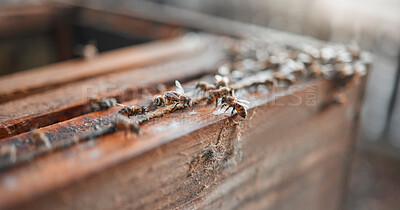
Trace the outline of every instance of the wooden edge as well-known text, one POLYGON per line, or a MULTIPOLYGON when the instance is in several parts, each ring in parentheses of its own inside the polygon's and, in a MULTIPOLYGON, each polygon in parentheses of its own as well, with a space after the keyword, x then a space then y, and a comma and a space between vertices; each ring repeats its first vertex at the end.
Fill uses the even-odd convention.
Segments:
MULTIPOLYGON (((236 115, 230 117, 223 114, 215 114, 213 105, 196 107, 196 114, 191 114, 188 110, 167 115, 161 120, 157 119, 149 121, 142 126, 142 136, 127 135, 123 132, 119 132, 76 145, 67 150, 63 150, 44 156, 24 165, 6 171, 0 175, 0 201, 4 206, 24 200, 62 186, 97 172, 126 160, 130 160, 138 155, 178 138, 182 137, 194 131, 210 126, 222 120, 226 120, 231 124, 245 122, 258 113, 279 109, 278 113, 287 117, 297 115, 296 119, 291 122, 295 124, 313 116, 317 111, 324 111, 319 108, 328 101, 332 100, 334 85, 330 82, 324 80, 293 87, 291 90, 269 95, 261 94, 247 99, 252 102, 248 118, 243 121, 236 115), (303 104, 296 106, 300 99, 307 100, 309 92, 317 96, 312 105, 303 104), (44 177, 51 177, 51 179, 44 179, 44 177), (288 108, 291 104, 293 107, 288 108)), ((40 130, 46 131, 55 130, 58 125, 53 125, 40 130)), ((60 126, 68 126, 68 123, 75 124, 74 119, 61 123, 60 126)), ((97 113, 87 115, 91 118, 98 117, 97 113)), ((270 124, 275 128, 281 125, 270 124)), ((82 116, 79 120, 85 122, 82 116)), ((114 109, 106 112, 115 112, 114 109)))
MULTIPOLYGON (((360 139, 360 132, 361 114, 362 104, 363 106, 366 90, 366 86, 369 73, 366 76, 360 79, 360 83, 358 86, 358 93, 355 97, 357 100, 355 104, 354 104, 356 112, 354 118, 354 122, 351 135, 354 140, 349 146, 347 153, 347 162, 349 163, 346 167, 343 175, 344 177, 341 197, 340 198, 340 202, 339 207, 343 209, 347 206, 348 203, 350 182, 351 181, 352 173, 355 162, 355 157, 357 149, 357 145, 360 139)), ((370 70, 371 66, 368 66, 368 73, 370 70)))
MULTIPOLYGON (((176 58, 172 59, 168 62, 144 68, 103 76, 80 82, 73 83, 44 93, 30 96, 23 99, 13 101, 6 103, 0 105, 0 109, 3 114, 0 118, 0 138, 6 137, 29 131, 31 129, 41 127, 78 116, 87 113, 91 110, 89 97, 113 97, 117 99, 121 102, 139 97, 148 89, 155 89, 158 84, 172 85, 174 80, 187 81, 208 73, 215 72, 215 67, 224 57, 223 50, 215 45, 206 47, 196 54, 190 53, 191 57, 185 58, 176 58)), ((185 56, 189 56, 188 52, 185 56)))
POLYGON ((34 3, 32 4, 17 4, 3 5, 0 9, 0 27, 1 37, 5 36, 9 36, 17 33, 22 34, 26 31, 41 31, 48 30, 50 26, 54 21, 67 15, 67 11, 72 7, 63 4, 45 3, 34 3))
POLYGON ((253 24, 230 20, 225 18, 210 15, 198 12, 158 3, 146 1, 135 2, 135 6, 129 5, 129 2, 122 3, 119 7, 107 8, 97 4, 89 3, 83 4, 77 4, 73 2, 65 2, 65 4, 77 7, 100 11, 106 11, 110 13, 124 15, 153 21, 161 23, 178 25, 189 29, 193 29, 223 35, 240 37, 241 38, 259 38, 272 43, 279 43, 296 47, 302 47, 305 45, 312 45, 317 46, 326 45, 328 42, 315 39, 311 37, 301 35, 288 32, 285 32, 253 24), (153 11, 150 13, 147 11, 153 11))
POLYGON ((24 97, 33 94, 38 93, 76 81, 82 80, 96 76, 112 73, 119 71, 132 69, 154 64, 178 57, 183 57, 188 56, 207 47, 215 38, 210 35, 202 36, 187 36, 169 40, 163 40, 131 47, 128 47, 103 53, 92 59, 77 59, 46 66, 1 77, 0 78, 0 103, 2 103, 24 97))
POLYGON ((151 21, 121 14, 110 13, 106 11, 101 11, 93 10, 89 8, 80 8, 78 18, 79 19, 78 23, 87 26, 92 26, 97 28, 101 28, 108 31, 116 31, 123 34, 130 36, 132 35, 135 36, 143 37, 147 39, 152 39, 173 38, 187 33, 186 29, 180 26, 172 24, 166 24, 158 22, 151 21))

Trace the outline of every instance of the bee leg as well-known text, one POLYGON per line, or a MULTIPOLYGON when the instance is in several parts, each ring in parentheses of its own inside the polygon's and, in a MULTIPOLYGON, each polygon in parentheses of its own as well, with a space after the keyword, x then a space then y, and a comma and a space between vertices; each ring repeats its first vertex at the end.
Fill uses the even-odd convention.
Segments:
POLYGON ((228 107, 224 112, 228 111, 229 108, 231 108, 231 106, 228 106, 228 107))
POLYGON ((235 110, 235 108, 233 106, 232 109, 231 116, 232 116, 235 110))
POLYGON ((174 105, 174 108, 173 106, 172 111, 175 111, 176 108, 179 103, 176 102, 174 105))
POLYGON ((218 101, 219 103, 218 97, 215 102, 216 102, 216 109, 218 106, 218 101))
POLYGON ((222 104, 221 108, 220 109, 224 108, 224 107, 228 105, 226 104, 222 104))

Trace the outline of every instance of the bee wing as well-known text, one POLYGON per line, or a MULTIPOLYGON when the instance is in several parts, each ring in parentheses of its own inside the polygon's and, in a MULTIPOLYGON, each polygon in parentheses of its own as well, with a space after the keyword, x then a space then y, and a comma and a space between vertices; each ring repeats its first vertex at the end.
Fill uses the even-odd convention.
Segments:
POLYGON ((246 108, 249 108, 249 106, 245 104, 238 102, 236 103, 246 108))
POLYGON ((175 100, 179 100, 179 96, 177 92, 171 91, 167 91, 169 92, 165 92, 164 95, 175 100))
POLYGON ((223 76, 222 80, 223 80, 227 83, 229 83, 229 78, 225 76, 223 76))
POLYGON ((220 75, 215 75, 215 80, 218 82, 224 79, 223 78, 221 75, 220 75))
POLYGON ((226 82, 227 83, 229 83, 229 78, 225 76, 217 75, 215 75, 215 78, 216 82, 222 81, 222 80, 226 82))
POLYGON ((245 100, 240 99, 236 99, 238 100, 238 102, 246 104, 250 104, 250 102, 245 100))
POLYGON ((118 103, 116 105, 124 107, 128 106, 123 104, 118 103))
POLYGON ((184 94, 184 90, 181 84, 178 80, 175 80, 175 84, 177 88, 176 91, 180 94, 184 94))

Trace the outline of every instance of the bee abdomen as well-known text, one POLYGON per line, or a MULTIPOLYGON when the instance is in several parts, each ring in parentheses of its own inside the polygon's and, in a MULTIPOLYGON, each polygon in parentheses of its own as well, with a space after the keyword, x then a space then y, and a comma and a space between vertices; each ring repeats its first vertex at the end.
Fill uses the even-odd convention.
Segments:
POLYGON ((241 117, 246 118, 247 114, 247 110, 242 106, 236 106, 236 110, 241 117))

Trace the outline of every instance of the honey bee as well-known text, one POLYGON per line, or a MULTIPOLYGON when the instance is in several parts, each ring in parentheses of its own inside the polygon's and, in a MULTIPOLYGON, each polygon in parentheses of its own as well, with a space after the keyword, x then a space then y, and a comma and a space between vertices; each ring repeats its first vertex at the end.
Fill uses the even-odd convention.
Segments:
POLYGON ((247 77, 239 82, 232 85, 232 88, 236 90, 239 89, 255 88, 257 92, 257 90, 259 86, 264 86, 268 88, 268 89, 272 88, 275 84, 276 81, 275 80, 271 71, 262 71, 257 74, 247 77))
POLYGON ((297 61, 290 59, 289 58, 286 62, 286 64, 281 67, 281 71, 289 73, 291 73, 301 76, 299 75, 304 75, 306 73, 306 69, 304 63, 302 62, 297 61))
POLYGON ((198 89, 204 93, 211 90, 215 90, 216 88, 215 86, 206 82, 202 81, 198 83, 197 83, 195 87, 197 89, 198 89))
POLYGON ((229 88, 225 87, 222 87, 216 90, 213 90, 209 91, 209 95, 207 99, 207 104, 213 104, 211 103, 216 102, 216 108, 218 105, 219 99, 223 97, 223 96, 232 95, 233 95, 233 90, 229 88))
POLYGON ((286 84, 286 85, 290 85, 296 82, 296 77, 294 75, 290 74, 284 74, 280 72, 274 72, 274 77, 278 83, 280 82, 286 84))
POLYGON ((310 68, 310 76, 314 78, 318 78, 322 76, 326 76, 324 75, 328 72, 324 71, 326 70, 322 64, 321 66, 321 63, 317 61, 313 61, 312 64, 311 63, 309 70, 310 68))
POLYGON ((140 131, 139 124, 134 121, 130 119, 126 116, 121 114, 117 114, 116 120, 115 121, 115 125, 118 130, 123 130, 125 133, 126 134, 130 132, 134 132, 135 133, 140 134, 140 131))
POLYGON ((354 69, 354 68, 351 64, 347 63, 345 64, 343 64, 339 65, 338 77, 339 76, 341 78, 349 78, 353 76, 355 72, 354 69))
POLYGON ((91 44, 86 44, 82 49, 82 54, 85 59, 91 59, 97 56, 99 53, 98 49, 95 44, 89 43, 91 44))
POLYGON ((91 109, 94 113, 94 111, 98 111, 105 110, 117 105, 117 100, 114 98, 103 98, 99 99, 91 98, 89 102, 91 106, 91 109))
POLYGON ((164 95, 157 95, 159 96, 155 96, 152 102, 152 105, 156 107, 162 107, 166 105, 166 99, 164 95))
POLYGON ((9 144, 2 146, 0 152, 0 158, 5 159, 9 159, 12 163, 16 162, 17 155, 16 154, 16 146, 13 144, 9 144))
POLYGON ((222 106, 221 108, 228 106, 228 107, 225 111, 225 112, 230 108, 232 108, 231 116, 233 113, 236 109, 236 111, 241 117, 246 118, 248 105, 245 105, 251 103, 249 102, 244 100, 236 99, 235 97, 231 96, 224 96, 221 100, 222 106))
POLYGON ((76 46, 73 53, 77 56, 86 59, 91 59, 95 57, 99 54, 99 51, 96 45, 97 45, 96 41, 94 40, 90 40, 89 42, 83 45, 76 46))
POLYGON ((228 87, 229 81, 228 77, 219 75, 215 75, 215 81, 216 79, 215 87, 217 88, 224 87, 228 87))
POLYGON ((30 141, 36 145, 38 147, 46 146, 49 150, 51 148, 51 144, 47 136, 42 132, 36 129, 35 129, 31 131, 30 136, 30 141))
POLYGON ((116 104, 124 107, 117 113, 128 117, 137 115, 142 114, 144 114, 146 111, 146 107, 142 106, 136 105, 129 106, 121 104, 116 104))
POLYGON ((175 107, 179 104, 183 105, 184 107, 188 106, 193 108, 193 104, 191 98, 184 93, 184 90, 181 84, 178 80, 177 81, 176 79, 175 84, 177 88, 175 91, 168 91, 163 94, 165 95, 160 95, 155 97, 153 101, 153 105, 156 106, 163 106, 168 105, 175 104, 174 108, 175 107))

